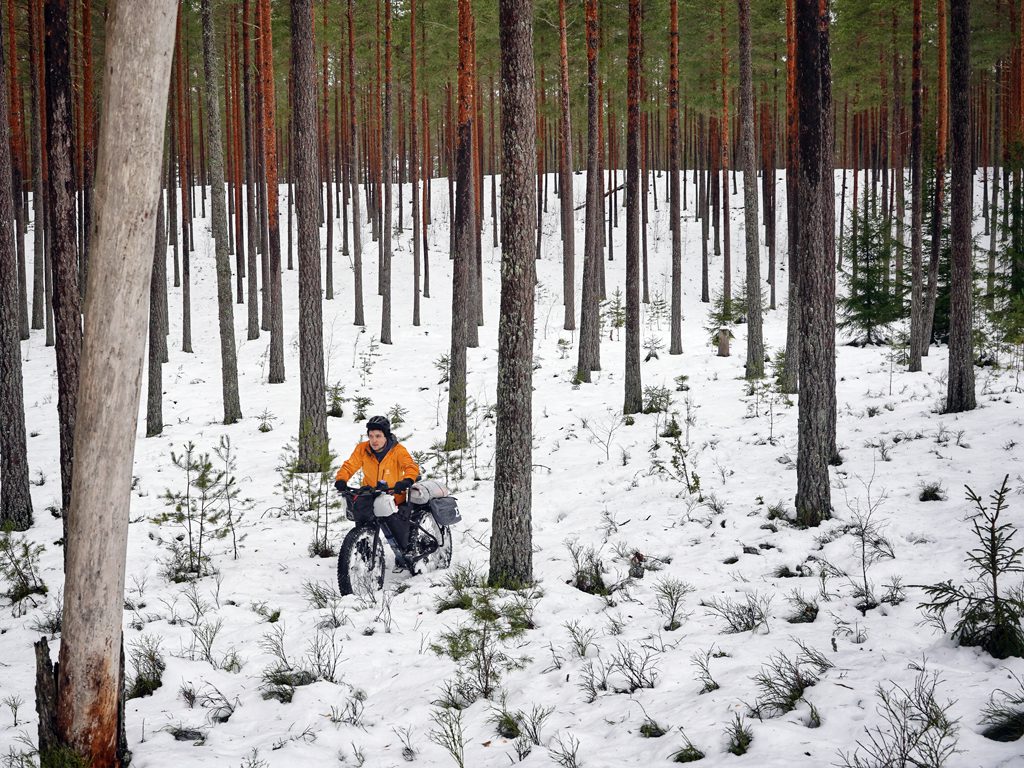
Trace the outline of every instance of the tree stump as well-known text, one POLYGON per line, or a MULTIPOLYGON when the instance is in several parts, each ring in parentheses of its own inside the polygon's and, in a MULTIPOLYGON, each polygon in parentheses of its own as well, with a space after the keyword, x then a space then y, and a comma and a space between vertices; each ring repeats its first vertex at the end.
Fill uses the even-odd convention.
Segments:
POLYGON ((721 328, 718 332, 717 342, 718 350, 718 356, 723 357, 730 357, 730 344, 731 332, 726 328, 721 328))

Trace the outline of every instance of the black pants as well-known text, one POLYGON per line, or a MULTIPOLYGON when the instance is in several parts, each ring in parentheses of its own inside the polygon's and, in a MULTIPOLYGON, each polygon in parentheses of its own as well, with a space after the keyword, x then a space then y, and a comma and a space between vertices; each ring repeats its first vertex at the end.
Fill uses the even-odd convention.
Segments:
POLYGON ((396 513, 384 519, 384 522, 402 549, 406 549, 409 543, 411 526, 410 520, 411 514, 411 507, 404 502, 398 509, 396 513))

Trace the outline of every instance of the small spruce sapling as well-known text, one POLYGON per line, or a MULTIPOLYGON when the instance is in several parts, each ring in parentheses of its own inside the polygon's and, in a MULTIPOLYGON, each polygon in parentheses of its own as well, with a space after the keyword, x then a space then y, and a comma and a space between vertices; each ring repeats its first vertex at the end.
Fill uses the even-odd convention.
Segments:
POLYGON ((24 535, 16 535, 13 531, 6 529, 0 532, 0 578, 5 587, 3 594, 11 603, 15 614, 21 616, 28 608, 37 606, 36 597, 47 594, 47 588, 39 575, 39 559, 44 549, 42 545, 30 543, 24 535))
POLYGON ((340 418, 344 415, 344 409, 343 405, 346 399, 344 395, 345 386, 339 383, 336 383, 327 388, 327 415, 331 417, 340 418))
POLYGON ((1019 583, 1007 588, 1005 578, 1024 571, 1024 548, 1015 546, 1012 541, 1017 532, 1016 527, 1001 516, 1008 511, 1008 474, 998 490, 990 495, 991 503, 987 503, 967 486, 967 498, 976 508, 970 522, 978 545, 967 553, 965 563, 975 578, 964 584, 954 585, 951 579, 941 583, 922 587, 930 600, 919 605, 937 625, 944 627, 944 614, 951 609, 959 611, 952 636, 961 646, 979 646, 996 658, 1024 657, 1024 587, 1019 583))
POLYGON ((602 318, 609 328, 609 340, 616 340, 620 338, 620 333, 625 324, 626 316, 624 297, 621 288, 616 288, 611 298, 602 303, 602 318))

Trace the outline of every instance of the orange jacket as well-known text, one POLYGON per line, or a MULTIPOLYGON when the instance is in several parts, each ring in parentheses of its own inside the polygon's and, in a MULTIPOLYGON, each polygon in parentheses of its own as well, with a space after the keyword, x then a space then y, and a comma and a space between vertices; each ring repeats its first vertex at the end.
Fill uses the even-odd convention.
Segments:
MULTIPOLYGON (((371 449, 368 441, 362 441, 355 447, 350 456, 341 466, 336 474, 336 479, 347 483, 360 469, 363 473, 363 485, 375 486, 378 482, 383 481, 391 488, 402 479, 416 480, 420 471, 419 467, 405 447, 399 443, 395 442, 380 462, 371 449)), ((402 504, 406 498, 404 494, 395 495, 396 504, 402 504)))

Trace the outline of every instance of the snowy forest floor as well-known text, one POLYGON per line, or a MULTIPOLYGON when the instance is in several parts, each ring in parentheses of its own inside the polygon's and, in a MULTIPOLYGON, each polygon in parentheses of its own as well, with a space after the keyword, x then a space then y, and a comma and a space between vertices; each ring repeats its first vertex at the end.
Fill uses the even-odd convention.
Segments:
MULTIPOLYGON (((687 738, 707 755, 700 765, 821 766, 836 764, 883 721, 877 711, 876 687, 912 687, 921 667, 938 676, 937 697, 959 721, 959 743, 950 766, 1024 766, 1019 745, 983 739, 980 714, 993 689, 1014 687, 1010 672, 1024 675, 1024 659, 999 661, 922 623, 920 585, 965 578, 964 553, 973 545, 963 485, 986 497, 1008 473, 1013 489, 1024 489, 1024 398, 1012 367, 977 369, 978 410, 943 416, 946 348, 933 346, 920 374, 907 373, 888 347, 837 346, 838 441, 844 462, 831 470, 835 516, 817 529, 801 530, 769 516, 780 505, 791 511, 796 482, 797 407, 766 384, 750 390, 743 378, 745 325, 736 326, 732 357, 717 357, 704 327, 709 305, 700 303, 700 237, 692 184, 683 223, 684 355, 668 356, 669 320, 644 307, 642 338, 663 338, 666 349, 642 366, 643 385, 668 389, 700 494, 656 466, 672 466, 672 441, 658 437, 666 414, 641 415, 620 427, 625 342, 605 331, 595 383, 575 387, 576 337, 563 329, 557 198, 550 197, 538 276, 535 348, 533 530, 537 594, 530 629, 502 646, 511 662, 491 701, 479 700, 462 712, 466 766, 505 766, 517 762, 515 743, 494 728, 494 709, 553 708, 524 767, 551 765, 577 739, 580 766, 668 765, 687 738), (754 677, 776 656, 801 657, 800 644, 820 652, 831 665, 789 713, 758 719, 749 710, 763 694, 754 677), (895 555, 872 564, 867 576, 880 598, 902 581, 906 599, 858 611, 861 560, 850 522, 870 509, 895 555), (570 541, 595 551, 615 592, 605 598, 574 589, 570 541), (765 615, 754 630, 730 634, 709 602, 761 605, 765 615), (728 754, 726 730, 739 714, 754 737, 745 756, 728 754), (693 587, 681 600, 678 628, 666 629, 674 579, 693 587), (790 624, 796 592, 819 606, 815 621, 790 624), (630 660, 648 671, 654 687, 633 688, 624 672, 630 660), (695 658, 703 654, 717 689, 704 693, 695 658), (591 702, 582 685, 607 673, 607 685, 591 702), (643 577, 627 580, 632 553, 645 556, 643 577), (919 501, 923 485, 940 484, 943 500, 919 501), (658 738, 642 735, 649 720, 668 732, 658 738)), ((269 333, 246 342, 245 309, 235 308, 243 421, 223 427, 213 251, 206 224, 197 219, 192 269, 193 354, 181 353, 181 288, 170 288, 170 363, 164 366, 164 433, 145 439, 143 391, 129 538, 124 636, 129 680, 140 641, 157 642, 167 663, 159 690, 127 702, 127 734, 135 766, 403 765, 403 732, 419 765, 454 765, 452 758, 431 739, 433 704, 460 665, 430 649, 445 632, 471 621, 462 608, 438 613, 435 603, 450 592, 450 576, 467 568, 486 573, 492 502, 500 250, 491 248, 490 205, 484 213, 484 325, 468 359, 472 449, 448 465, 433 445, 443 440, 447 395, 435 362, 449 351, 450 273, 446 184, 433 180, 429 298, 423 300, 423 325, 411 326, 412 253, 409 211, 394 243, 394 345, 378 345, 377 248, 363 227, 367 327, 353 327, 351 266, 335 233, 335 300, 323 302, 327 384, 344 386, 344 417, 328 419, 331 449, 344 456, 363 435, 363 420, 354 420, 354 397, 371 398, 368 415, 402 407, 405 421, 395 432, 423 461, 425 474, 450 481, 462 510, 451 571, 389 579, 383 600, 310 599, 310 584, 336 590, 335 559, 310 558, 313 522, 286 509, 278 468, 298 422, 297 271, 283 271, 287 383, 266 383, 269 333), (232 557, 230 536, 206 543, 215 574, 190 583, 171 583, 163 565, 181 526, 153 521, 168 510, 163 494, 184 490, 184 475, 170 460, 191 440, 199 452, 212 452, 223 436, 231 439, 242 496, 252 501, 238 521, 238 558, 232 557), (263 697, 264 672, 276 663, 266 640, 279 632, 294 667, 333 656, 313 647, 329 643, 338 659, 334 678, 298 687, 290 704, 263 697)), ((0 607, 0 693, 25 699, 20 710, 0 709, 0 755, 15 754, 35 738, 32 643, 62 592, 61 522, 46 510, 60 506, 55 365, 40 330, 22 345, 35 522, 27 537, 45 546, 40 569, 50 594, 23 614, 0 607)), ((668 303, 671 241, 661 178, 648 232, 651 293, 668 303)), ((765 315, 765 339, 772 353, 785 346, 786 227, 779 226, 779 308, 765 315)), ((607 276, 607 296, 624 285, 625 217, 621 216, 607 276)), ((743 285, 743 215, 732 208, 733 286, 743 285)), ((583 210, 576 212, 577 306, 582 275, 583 210)), ((336 548, 350 524, 335 510, 329 538, 336 548)), ((711 257, 712 296, 720 291, 722 258, 711 257)), ((1008 519, 1020 525, 1024 500, 1014 492, 1008 519)), ((785 185, 780 174, 778 220, 783 225, 785 185)), ((575 195, 583 202, 585 175, 578 174, 575 195)))

